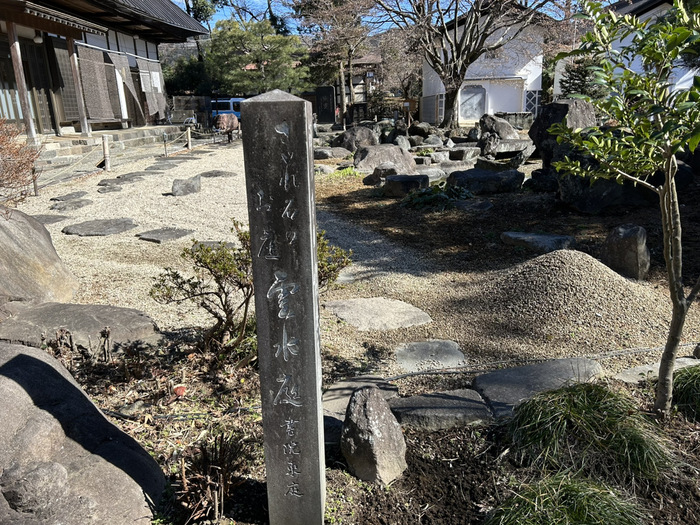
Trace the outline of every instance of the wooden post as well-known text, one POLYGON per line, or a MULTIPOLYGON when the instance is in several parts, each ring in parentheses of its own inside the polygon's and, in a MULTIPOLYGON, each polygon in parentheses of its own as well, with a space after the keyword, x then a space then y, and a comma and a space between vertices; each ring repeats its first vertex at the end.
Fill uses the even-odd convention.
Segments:
POLYGON ((7 25, 8 37, 10 45, 10 50, 17 89, 25 127, 25 132, 27 136, 27 143, 32 144, 37 144, 36 129, 34 123, 33 116, 29 100, 29 96, 22 61, 21 51, 16 29, 16 23, 7 21, 7 25))
POLYGON ((164 131, 162 135, 163 137, 164 151, 164 155, 167 159, 168 156, 167 143, 167 133, 165 132, 164 131))
POLYGON ((276 89, 242 103, 243 140, 254 282, 263 418, 264 441, 270 525, 319 525, 323 523, 325 499, 325 470, 321 389, 320 340, 312 140, 311 103, 276 89))
POLYGON ((111 161, 109 143, 110 135, 102 135, 102 141, 104 160, 104 170, 110 173, 111 169, 111 161))
POLYGON ((187 150, 191 150, 192 148, 191 128, 188 126, 186 129, 186 146, 187 150))
POLYGON ((74 39, 69 37, 67 40, 67 45, 70 58, 71 70, 78 101, 78 112, 82 136, 90 137, 92 134, 91 127, 89 123, 85 106, 84 93, 80 77, 78 59, 74 39))

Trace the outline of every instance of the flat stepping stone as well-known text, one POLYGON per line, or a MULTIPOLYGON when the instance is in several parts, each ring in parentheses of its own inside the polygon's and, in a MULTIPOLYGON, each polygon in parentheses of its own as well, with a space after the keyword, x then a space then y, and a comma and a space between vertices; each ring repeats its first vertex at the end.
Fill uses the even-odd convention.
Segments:
POLYGON ((384 378, 377 376, 360 376, 337 382, 332 385, 323 393, 322 400, 324 411, 328 413, 339 414, 344 418, 347 406, 351 396, 358 389, 367 386, 373 386, 379 389, 382 393, 387 401, 398 396, 398 387, 388 382, 384 378))
POLYGON ((358 389, 367 386, 375 386, 383 395, 384 399, 388 401, 398 397, 398 387, 388 382, 384 378, 376 376, 359 376, 332 384, 323 394, 322 401, 324 416, 324 443, 338 445, 340 441, 343 421, 345 420, 346 410, 352 394, 358 389))
POLYGON ((362 298, 327 302, 324 306, 338 317, 361 331, 385 331, 421 325, 433 322, 429 315, 416 307, 402 301, 378 297, 380 298, 362 298))
POLYGON ((138 172, 132 172, 120 175, 116 177, 118 180, 143 180, 143 177, 152 175, 153 174, 143 171, 138 172))
POLYGON ((127 184, 131 184, 144 179, 144 178, 135 176, 131 177, 123 178, 121 177, 104 179, 100 180, 97 185, 98 187, 120 185, 127 184))
MULTIPOLYGON (((614 376, 614 378, 629 384, 635 384, 645 380, 654 380, 658 379, 658 374, 660 362, 650 365, 643 365, 631 368, 623 371, 614 376)), ((674 367, 674 370, 700 365, 700 360, 690 357, 681 357, 676 359, 674 367)))
POLYGON ((388 401, 392 411, 401 425, 431 431, 491 422, 493 418, 491 411, 485 401, 475 390, 463 389, 392 399, 388 401))
POLYGON ((50 201, 67 201, 71 200, 78 199, 87 195, 87 191, 77 191, 68 194, 51 198, 50 201))
POLYGON ((167 171, 175 168, 179 165, 176 163, 159 163, 145 168, 146 171, 167 171))
POLYGON ((93 201, 88 199, 75 199, 73 200, 59 201, 50 206, 49 209, 55 211, 64 212, 69 211, 73 211, 84 207, 89 205, 93 203, 93 201))
POLYGON ((122 233, 138 226, 131 218, 121 218, 119 219, 108 219, 87 221, 73 225, 67 226, 62 229, 63 233, 68 235, 89 236, 107 236, 122 233))
POLYGON ((414 342, 399 346, 395 351, 398 364, 408 372, 412 372, 439 369, 460 366, 464 364, 465 356, 459 349, 458 344, 452 341, 442 340, 426 340, 428 341, 414 342))
POLYGON ((137 234, 136 237, 142 240, 157 243, 159 244, 165 242, 175 240, 194 233, 194 230, 181 229, 169 227, 166 227, 137 234))
POLYGON ((112 185, 102 186, 97 189, 98 194, 99 193, 109 193, 122 191, 122 187, 123 186, 119 185, 114 184, 116 185, 112 185))
POLYGON ((561 249, 570 249, 575 243, 575 238, 571 236, 554 235, 517 232, 503 232, 500 237, 502 242, 507 245, 525 247, 537 252, 546 253, 561 249))
POLYGON ((222 170, 211 170, 204 172, 200 173, 200 176, 205 178, 228 177, 238 176, 238 174, 234 172, 222 170))
POLYGON ((47 214, 43 215, 33 215, 32 217, 41 223, 45 225, 57 223, 69 218, 68 216, 62 215, 54 215, 47 214))
POLYGON ((0 340, 40 348, 43 343, 42 334, 50 339, 54 339, 58 330, 62 328, 68 329, 71 333, 75 344, 87 349, 97 347, 100 339, 100 333, 106 327, 110 327, 110 336, 115 346, 140 342, 148 344, 156 344, 160 338, 157 327, 152 319, 142 312, 134 309, 103 305, 88 305, 57 303, 45 303, 22 311, 0 323, 0 340))
POLYGON ((511 417, 515 406, 544 391, 554 390, 567 385, 587 382, 603 374, 603 369, 597 361, 583 358, 569 358, 548 361, 531 365, 500 370, 477 376, 474 380, 473 386, 487 402, 496 418, 511 417))

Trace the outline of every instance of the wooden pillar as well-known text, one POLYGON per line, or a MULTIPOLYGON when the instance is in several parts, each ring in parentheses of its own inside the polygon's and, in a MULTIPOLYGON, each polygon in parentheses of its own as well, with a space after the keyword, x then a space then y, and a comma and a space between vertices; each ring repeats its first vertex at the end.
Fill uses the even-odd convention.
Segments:
POLYGON ((11 55, 20 104, 23 115, 28 144, 37 144, 36 130, 33 119, 29 98, 26 80, 22 63, 21 51, 16 29, 16 23, 7 21, 7 29, 11 55))
POLYGON ((71 70, 78 101, 78 109, 81 131, 81 135, 89 137, 91 136, 91 127, 88 121, 85 107, 84 94, 80 77, 79 70, 78 61, 74 39, 70 37, 67 40, 67 45, 70 58, 71 70))

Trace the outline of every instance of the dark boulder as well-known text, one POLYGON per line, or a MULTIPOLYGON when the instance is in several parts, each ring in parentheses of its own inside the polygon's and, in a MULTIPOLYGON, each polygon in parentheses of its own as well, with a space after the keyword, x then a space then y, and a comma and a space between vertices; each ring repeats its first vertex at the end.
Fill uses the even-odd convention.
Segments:
POLYGON ((373 146, 379 143, 377 136, 369 128, 362 126, 359 126, 348 129, 332 140, 332 147, 341 147, 354 153, 358 148, 365 146, 373 146))

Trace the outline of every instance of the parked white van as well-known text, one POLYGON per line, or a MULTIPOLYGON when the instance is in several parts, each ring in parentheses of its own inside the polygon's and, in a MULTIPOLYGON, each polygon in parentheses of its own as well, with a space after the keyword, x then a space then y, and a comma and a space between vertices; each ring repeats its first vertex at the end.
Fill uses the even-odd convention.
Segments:
POLYGON ((211 104, 212 106, 212 118, 219 114, 235 114, 239 121, 241 117, 240 112, 240 103, 246 99, 244 98, 230 98, 226 99, 212 100, 211 104))

